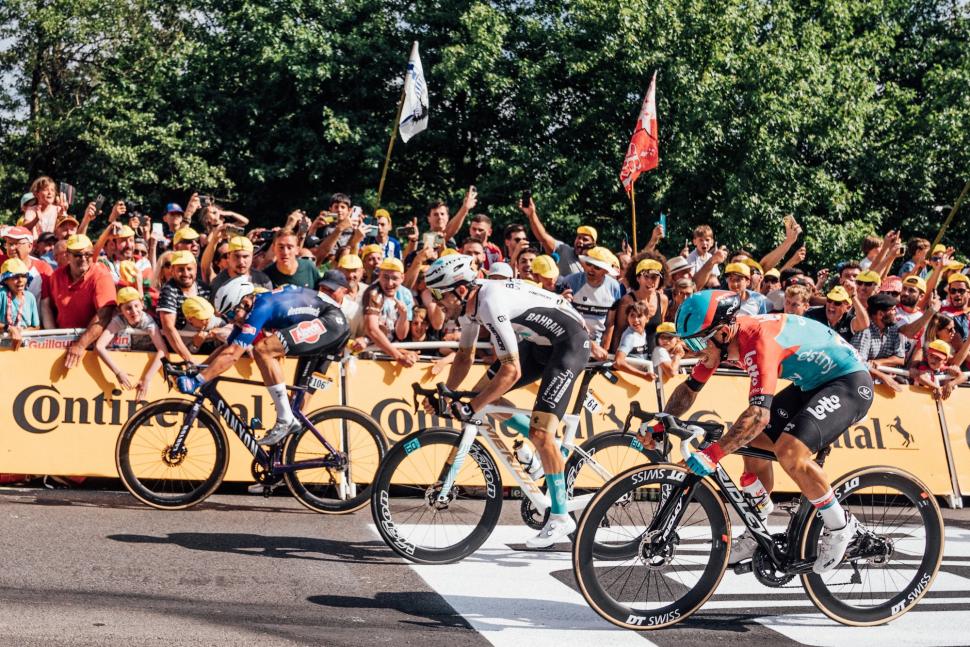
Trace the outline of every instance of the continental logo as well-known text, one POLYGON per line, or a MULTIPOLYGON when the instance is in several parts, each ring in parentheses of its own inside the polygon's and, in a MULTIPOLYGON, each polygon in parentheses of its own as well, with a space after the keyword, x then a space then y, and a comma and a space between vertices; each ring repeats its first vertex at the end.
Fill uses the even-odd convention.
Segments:
MULTIPOLYGON (((122 392, 118 390, 112 391, 110 400, 103 392, 91 397, 78 397, 66 395, 52 385, 33 385, 24 389, 17 394, 13 402, 13 418, 19 428, 28 433, 43 434, 56 430, 60 425, 69 424, 102 427, 119 427, 147 402, 122 397, 122 392)), ((251 405, 233 405, 233 409, 242 420, 249 421, 252 415, 263 420, 263 395, 254 395, 251 399, 251 405)), ((162 414, 154 417, 152 423, 167 428, 179 424, 175 416, 162 414)))

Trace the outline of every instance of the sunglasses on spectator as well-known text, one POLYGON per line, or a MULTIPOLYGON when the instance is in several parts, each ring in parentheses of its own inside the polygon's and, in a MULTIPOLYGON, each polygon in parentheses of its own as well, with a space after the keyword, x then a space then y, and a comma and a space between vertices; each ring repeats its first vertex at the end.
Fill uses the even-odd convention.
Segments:
POLYGON ((763 278, 763 282, 766 283, 773 283, 780 282, 780 277, 768 276, 763 278))
POLYGON ((299 257, 302 259, 313 261, 315 262, 315 260, 316 260, 314 256, 309 256, 305 255, 299 257))
POLYGON ((147 250, 143 249, 136 248, 133 250, 133 254, 137 256, 142 256, 147 255, 147 250))
POLYGON ((963 294, 967 292, 967 289, 963 288, 954 288, 950 287, 949 289, 948 287, 948 292, 952 294, 963 294))
POLYGON ((827 303, 830 304, 837 306, 846 305, 849 303, 847 302, 839 301, 828 299, 827 298, 827 303))
POLYGON ((71 256, 78 259, 84 258, 89 259, 94 256, 93 252, 71 252, 71 256))
POLYGON ((521 237, 512 237, 511 239, 513 243, 516 243, 527 240, 527 236, 523 236, 521 237))
POLYGON ((641 278, 646 278, 659 279, 662 275, 659 273, 646 271, 642 271, 637 276, 641 278))

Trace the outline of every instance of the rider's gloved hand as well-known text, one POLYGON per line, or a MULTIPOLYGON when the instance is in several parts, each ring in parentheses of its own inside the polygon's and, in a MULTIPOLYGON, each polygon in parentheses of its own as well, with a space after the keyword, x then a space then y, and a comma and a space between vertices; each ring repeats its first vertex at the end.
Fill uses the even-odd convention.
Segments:
POLYGON ((475 424, 481 422, 475 412, 469 404, 460 402, 452 402, 450 408, 453 417, 462 422, 469 422, 475 424))
POLYGON ((719 443, 713 443, 702 451, 691 454, 690 458, 686 461, 686 465, 691 472, 700 476, 706 476, 714 472, 718 463, 725 455, 725 454, 719 443))
POLYGON ((183 375, 178 377, 176 383, 179 391, 184 394, 192 394, 205 382, 204 378, 197 374, 198 375, 183 375))

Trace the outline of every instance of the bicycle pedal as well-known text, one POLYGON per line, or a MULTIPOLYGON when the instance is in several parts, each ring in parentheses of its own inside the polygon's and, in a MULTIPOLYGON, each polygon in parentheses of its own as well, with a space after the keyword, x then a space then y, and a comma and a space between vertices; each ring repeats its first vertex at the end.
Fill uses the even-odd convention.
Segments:
POLYGON ((753 572, 753 560, 748 560, 738 563, 733 566, 733 570, 736 575, 741 575, 753 572))

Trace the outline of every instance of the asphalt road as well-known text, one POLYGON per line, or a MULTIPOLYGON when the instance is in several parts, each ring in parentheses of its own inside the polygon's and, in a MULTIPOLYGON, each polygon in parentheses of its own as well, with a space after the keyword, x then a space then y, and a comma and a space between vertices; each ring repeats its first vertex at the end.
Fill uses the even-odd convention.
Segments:
MULTIPOLYGON (((218 495, 189 511, 163 512, 143 507, 126 493, 85 490, 0 489, 0 634, 5 645, 268 645, 419 645, 423 647, 498 645, 648 644, 687 646, 742 639, 749 645, 837 644, 849 637, 814 613, 801 592, 733 594, 674 629, 645 635, 615 629, 594 615, 574 590, 568 552, 530 553, 515 548, 530 532, 516 522, 518 502, 508 501, 494 538, 473 557, 456 566, 415 568, 395 557, 372 529, 369 509, 339 518, 313 514, 286 496, 218 495)), ((949 543, 940 600, 930 599, 889 628, 851 631, 852 645, 877 644, 928 644, 969 644, 970 639, 937 630, 943 623, 959 626, 970 616, 970 513, 946 510, 949 543)))

